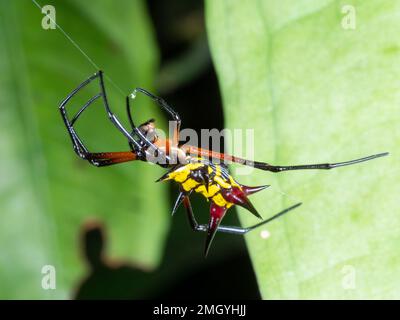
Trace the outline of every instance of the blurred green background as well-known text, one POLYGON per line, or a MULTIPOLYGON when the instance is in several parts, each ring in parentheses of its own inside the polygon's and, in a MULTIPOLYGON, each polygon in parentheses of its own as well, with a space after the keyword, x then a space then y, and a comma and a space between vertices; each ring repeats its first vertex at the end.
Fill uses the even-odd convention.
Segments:
MULTIPOLYGON (((0 0, 0 160, 0 299, 107 298, 250 298, 299 298, 398 298, 400 290, 400 223, 398 218, 399 170, 396 152, 400 141, 399 46, 398 34, 400 9, 396 1, 248 1, 149 0, 37 1, 40 6, 51 4, 56 8, 56 21, 84 54, 59 30, 44 30, 41 25, 44 16, 31 0, 0 0), (347 160, 383 151, 392 152, 390 157, 359 166, 327 173, 296 172, 277 176, 263 172, 237 179, 250 185, 272 184, 274 188, 253 199, 256 206, 265 218, 298 200, 306 203, 301 209, 271 226, 271 238, 265 241, 256 232, 246 237, 250 259, 243 238, 229 235, 218 235, 207 259, 203 257, 204 234, 192 233, 181 208, 173 218, 170 211, 177 192, 176 185, 153 183, 165 170, 145 163, 130 163, 102 168, 93 167, 75 155, 58 110, 58 104, 74 88, 96 70, 96 65, 109 76, 106 85, 113 111, 125 121, 124 98, 134 87, 143 87, 162 96, 181 116, 184 128, 253 128, 256 132, 256 159, 281 164, 292 164, 347 160), (45 290, 41 287, 43 265, 53 265, 56 269, 57 289, 45 290), (357 8, 357 29, 345 30, 341 25, 345 3, 357 8), (348 290, 343 284, 345 265, 357 271, 357 286, 348 290)), ((128 150, 126 141, 109 122, 101 105, 97 104, 84 113, 76 127, 92 152, 128 150)), ((156 117, 158 126, 165 127, 168 119, 144 97, 134 101, 133 112, 137 123, 156 117)), ((92 83, 70 104, 71 114, 99 89, 92 83)), ((205 200, 194 196, 193 207, 200 221, 208 220, 208 205, 205 200)), ((228 225, 240 224, 233 209, 223 222, 228 225)), ((256 221, 240 210, 241 223, 248 225, 256 221)))

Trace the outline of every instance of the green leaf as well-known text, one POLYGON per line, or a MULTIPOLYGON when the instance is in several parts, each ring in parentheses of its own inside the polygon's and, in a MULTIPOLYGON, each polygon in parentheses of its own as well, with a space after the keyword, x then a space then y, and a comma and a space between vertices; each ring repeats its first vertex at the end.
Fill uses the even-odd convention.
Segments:
MULTIPOLYGON (((255 128, 255 160, 284 165, 343 161, 385 151, 391 152, 390 156, 362 164, 330 171, 294 171, 277 174, 255 171, 251 175, 238 176, 238 180, 248 185, 271 184, 272 188, 252 197, 255 206, 265 218, 299 201, 303 202, 303 206, 269 225, 270 238, 260 238, 260 230, 247 235, 246 239, 263 298, 350 298, 400 298, 400 227, 398 194, 400 173, 398 165, 400 106, 400 72, 398 39, 400 3, 396 1, 252 1, 208 0, 206 4, 207 25, 212 54, 217 71, 222 92, 227 128, 255 128), (341 13, 344 5, 354 6, 356 17, 356 29, 344 29, 341 22, 349 13, 341 13)), ((245 226, 257 221, 245 211, 239 209, 239 216, 245 226)))
MULTIPOLYGON (((159 264, 169 223, 166 187, 153 182, 162 174, 158 167, 142 163, 131 163, 97 169, 76 156, 59 113, 58 104, 76 86, 96 71, 94 67, 59 30, 44 30, 41 25, 43 15, 32 1, 0 1, 0 125, 1 129, 0 202, 1 221, 0 232, 0 298, 69 298, 87 271, 81 252, 80 237, 82 225, 88 221, 97 220, 103 223, 107 231, 107 257, 132 260, 146 268, 154 268, 159 264), (41 271, 44 265, 53 265, 56 269, 56 290, 44 290, 41 285, 43 275, 41 271)), ((76 43, 112 80, 106 83, 112 107, 121 118, 124 114, 124 98, 136 85, 152 89, 154 74, 158 64, 158 55, 153 34, 143 1, 121 1, 111 6, 109 1, 97 1, 95 7, 83 1, 48 1, 39 5, 52 4, 56 7, 56 21, 76 43), (122 94, 113 84, 122 88, 122 94)), ((102 104, 91 106, 87 115, 83 113, 79 129, 85 141, 93 151, 114 151, 129 150, 126 140, 108 121, 102 104)), ((135 116, 143 117, 151 115, 160 120, 161 113, 144 99, 135 104, 135 116)), ((96 83, 83 90, 86 99, 99 91, 96 83)), ((80 107, 75 100, 75 108, 80 107)))

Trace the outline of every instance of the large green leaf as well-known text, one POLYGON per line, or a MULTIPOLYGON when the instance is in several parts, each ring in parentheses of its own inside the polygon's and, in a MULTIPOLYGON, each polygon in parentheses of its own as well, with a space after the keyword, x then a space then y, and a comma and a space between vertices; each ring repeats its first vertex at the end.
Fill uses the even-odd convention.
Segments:
MULTIPOLYGON (((1 165, 0 222, 0 298, 58 298, 69 297, 73 288, 84 274, 84 262, 81 258, 79 238, 81 225, 87 220, 96 219, 104 223, 108 236, 108 255, 132 260, 148 268, 156 267, 160 260, 169 219, 165 205, 166 188, 153 182, 161 173, 157 167, 141 163, 132 163, 113 167, 95 168, 76 157, 59 113, 58 104, 71 90, 96 70, 59 30, 45 30, 40 26, 43 15, 33 2, 1 0, 0 5, 0 88, 1 165), (57 289, 45 291, 41 288, 42 265, 55 265, 57 278, 57 289)), ((97 1, 94 6, 82 1, 48 1, 39 5, 55 4, 57 22, 85 52, 127 95, 134 86, 142 86, 151 89, 158 58, 154 38, 143 1, 120 1, 117 5, 107 1, 97 1)), ((96 105, 82 117, 80 129, 89 147, 95 151, 108 151, 101 148, 128 149, 126 141, 108 121, 102 105, 96 105)), ((106 85, 111 97, 111 104, 119 115, 123 115, 124 97, 108 80, 106 85)), ((159 119, 160 114, 143 99, 135 108, 148 115, 149 111, 159 119)), ((88 98, 99 90, 94 83, 84 91, 88 98)))
MULTIPOLYGON (((391 151, 391 156, 359 165, 329 171, 301 171, 276 174, 260 172, 238 177, 239 181, 252 185, 271 183, 273 188, 253 197, 254 204, 265 217, 298 201, 304 202, 302 207, 268 226, 271 237, 262 240, 259 232, 252 232, 246 238, 263 298, 400 298, 400 257, 399 180, 400 176, 398 154, 400 139, 399 123, 400 119, 400 75, 398 31, 400 27, 400 1, 308 1, 254 1, 208 0, 207 5, 207 24, 212 53, 222 92, 227 128, 255 128, 255 159, 276 164, 299 164, 346 160, 384 151, 391 151), (344 5, 352 5, 356 14, 356 29, 343 29, 342 20, 349 13, 344 5)), ((241 209, 239 213, 242 223, 248 226, 256 220, 241 209)))

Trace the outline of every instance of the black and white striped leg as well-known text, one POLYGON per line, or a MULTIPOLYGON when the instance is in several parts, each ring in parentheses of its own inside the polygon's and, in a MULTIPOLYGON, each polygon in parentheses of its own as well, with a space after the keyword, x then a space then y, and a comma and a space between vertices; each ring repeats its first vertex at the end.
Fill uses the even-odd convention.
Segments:
MULTIPOLYGON (((226 226, 222 225, 218 225, 217 231, 225 233, 235 234, 239 235, 243 235, 274 220, 281 216, 298 207, 303 203, 298 203, 294 205, 283 210, 271 217, 259 223, 249 227, 226 226)), ((208 224, 198 224, 193 213, 190 201, 188 196, 183 196, 183 203, 185 207, 188 217, 191 228, 195 231, 208 232, 208 224)))

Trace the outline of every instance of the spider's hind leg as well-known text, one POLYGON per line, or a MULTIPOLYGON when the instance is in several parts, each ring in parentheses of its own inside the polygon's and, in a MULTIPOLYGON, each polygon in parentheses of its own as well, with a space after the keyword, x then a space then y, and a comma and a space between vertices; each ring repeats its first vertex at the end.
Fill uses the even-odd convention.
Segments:
MULTIPOLYGON (((298 207, 303 203, 298 203, 294 205, 279 212, 273 216, 259 223, 249 227, 226 226, 222 225, 218 225, 216 232, 231 233, 229 234, 243 235, 274 220, 281 216, 298 207)), ((190 201, 188 196, 183 196, 183 203, 185 207, 188 217, 190 226, 194 231, 205 232, 209 233, 209 226, 205 224, 199 224, 196 220, 194 216, 190 201)), ((206 242, 205 255, 208 253, 211 242, 212 241, 206 242)))

